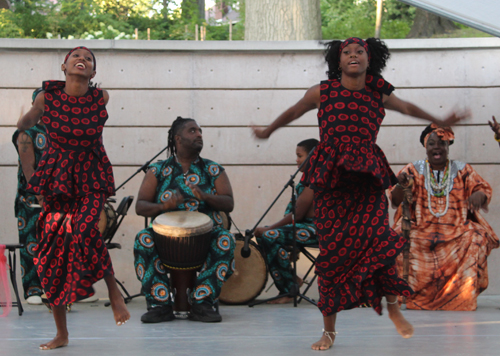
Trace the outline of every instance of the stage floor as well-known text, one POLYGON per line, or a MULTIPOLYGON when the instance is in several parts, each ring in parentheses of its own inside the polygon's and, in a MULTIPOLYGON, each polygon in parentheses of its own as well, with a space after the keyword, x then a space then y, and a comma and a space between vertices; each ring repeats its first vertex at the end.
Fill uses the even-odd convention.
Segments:
MULTIPOLYGON (((317 355, 318 351, 311 351, 309 346, 320 337, 322 326, 321 314, 315 307, 304 302, 296 309, 291 305, 270 306, 264 305, 251 308, 244 306, 221 306, 222 323, 210 324, 180 320, 157 324, 141 324, 140 317, 145 311, 145 299, 139 298, 128 304, 132 319, 124 326, 118 327, 114 325, 111 309, 104 307, 104 301, 90 304, 76 304, 68 315, 68 325, 70 333, 70 343, 68 347, 51 351, 39 351, 38 344, 50 340, 56 333, 52 316, 44 306, 26 306, 23 316, 17 316, 17 309, 13 309, 9 317, 0 319, 0 355, 9 356, 43 354, 107 356, 150 355, 223 356, 246 355, 271 356, 317 355)), ((358 309, 340 313, 337 320, 338 335, 334 348, 323 353, 347 356, 351 355, 410 356, 417 355, 438 356, 453 355, 476 356, 498 355, 500 351, 500 296, 485 296, 479 298, 479 309, 474 312, 446 312, 404 311, 405 316, 415 326, 415 336, 408 340, 402 339, 396 332, 386 313, 380 317, 371 309, 358 309)))

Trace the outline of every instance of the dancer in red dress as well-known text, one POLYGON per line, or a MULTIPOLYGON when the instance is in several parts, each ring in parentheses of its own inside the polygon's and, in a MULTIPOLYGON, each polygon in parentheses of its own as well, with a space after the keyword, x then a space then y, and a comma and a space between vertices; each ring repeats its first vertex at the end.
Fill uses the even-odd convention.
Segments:
POLYGON ((390 54, 384 43, 377 39, 350 38, 344 41, 332 41, 328 45, 325 57, 329 67, 328 80, 309 88, 304 97, 278 117, 271 125, 264 129, 253 127, 253 132, 257 138, 267 139, 275 130, 286 125, 312 109, 317 109, 320 132, 320 142, 309 161, 309 169, 304 174, 303 181, 314 189, 315 221, 321 250, 316 265, 320 297, 318 306, 323 315, 324 329, 321 339, 312 345, 313 350, 325 350, 332 347, 336 333, 335 328, 336 312, 354 308, 365 303, 372 305, 376 312, 382 314, 381 300, 385 295, 388 305, 389 316, 403 338, 410 338, 413 334, 413 326, 401 315, 396 295, 410 295, 412 291, 404 280, 398 278, 395 268, 395 258, 402 250, 405 241, 389 227, 388 203, 384 190, 398 182, 382 151, 375 143, 385 112, 383 107, 442 125, 451 125, 461 118, 454 113, 444 120, 439 120, 412 104, 399 99, 392 93, 394 88, 380 76, 390 54))
POLYGON ((20 131, 35 125, 40 118, 46 126, 47 146, 36 171, 29 182, 28 190, 34 194, 44 196, 43 209, 39 220, 38 241, 34 262, 44 290, 52 309, 57 329, 57 336, 48 343, 40 345, 40 349, 51 349, 68 345, 68 331, 66 325, 66 305, 92 296, 94 292, 92 285, 103 277, 107 285, 116 324, 120 325, 126 322, 130 317, 115 280, 110 257, 98 228, 101 211, 107 198, 115 193, 113 171, 102 142, 102 129, 108 117, 105 105, 109 98, 108 93, 92 85, 90 81, 95 75, 96 62, 93 53, 85 47, 77 47, 69 52, 61 67, 66 76, 66 81, 47 81, 43 83, 44 95, 38 95, 30 111, 20 119, 17 126, 20 131))

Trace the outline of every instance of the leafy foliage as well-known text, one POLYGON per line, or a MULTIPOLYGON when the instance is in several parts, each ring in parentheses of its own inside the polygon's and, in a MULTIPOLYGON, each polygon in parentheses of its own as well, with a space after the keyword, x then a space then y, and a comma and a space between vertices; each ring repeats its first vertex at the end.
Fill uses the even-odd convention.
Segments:
MULTIPOLYGON (((364 38, 373 37, 374 35, 376 14, 376 0, 321 0, 322 30, 324 39, 344 39, 353 36, 364 38)), ((413 21, 415 9, 396 0, 385 0, 383 4, 383 22, 381 32, 381 38, 405 38, 411 27, 413 21)))

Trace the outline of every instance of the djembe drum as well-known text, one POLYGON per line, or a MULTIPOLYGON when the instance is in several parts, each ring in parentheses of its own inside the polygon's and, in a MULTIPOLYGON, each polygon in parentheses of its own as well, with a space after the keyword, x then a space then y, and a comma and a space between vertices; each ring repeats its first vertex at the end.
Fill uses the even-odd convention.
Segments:
POLYGON ((188 290, 194 290, 196 279, 196 273, 205 262, 209 249, 211 241, 211 237, 210 233, 213 227, 213 222, 208 216, 202 213, 189 211, 177 211, 175 212, 167 212, 155 218, 152 225, 155 237, 155 244, 160 258, 165 267, 170 271, 170 282, 172 290, 175 290, 174 305, 174 310, 178 312, 186 312, 190 310, 190 306, 188 300, 188 290))

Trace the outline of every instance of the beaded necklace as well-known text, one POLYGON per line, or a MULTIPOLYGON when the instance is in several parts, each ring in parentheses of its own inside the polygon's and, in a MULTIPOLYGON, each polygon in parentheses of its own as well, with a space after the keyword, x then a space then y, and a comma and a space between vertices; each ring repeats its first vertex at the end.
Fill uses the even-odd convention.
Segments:
POLYGON ((451 169, 451 163, 449 159, 445 168, 444 176, 441 182, 437 183, 435 179, 428 160, 426 160, 426 168, 427 172, 426 179, 427 186, 429 187, 428 192, 428 206, 430 213, 434 216, 439 218, 443 216, 447 213, 449 206, 449 198, 451 179, 451 175, 449 174, 451 169), (443 212, 433 212, 431 205, 431 194, 437 197, 441 197, 446 195, 446 206, 443 212))

